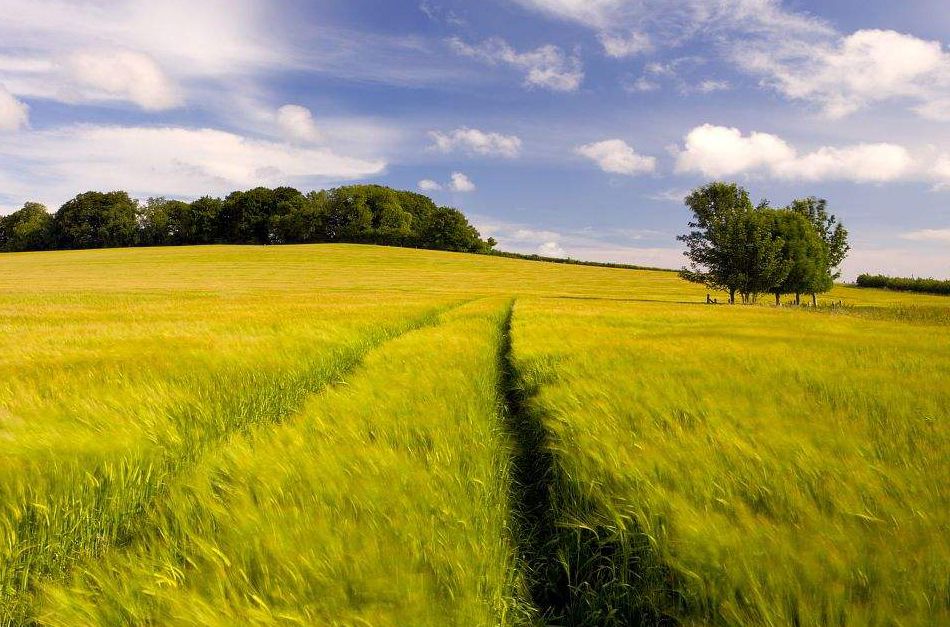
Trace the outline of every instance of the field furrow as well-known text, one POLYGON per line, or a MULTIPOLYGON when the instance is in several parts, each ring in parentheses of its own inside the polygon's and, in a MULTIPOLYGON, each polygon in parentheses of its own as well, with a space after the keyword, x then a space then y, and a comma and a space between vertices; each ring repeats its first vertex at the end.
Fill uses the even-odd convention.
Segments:
POLYGON ((313 396, 292 419, 273 429, 244 432, 205 457, 173 484, 148 516, 147 524, 126 547, 116 547, 75 569, 67 584, 44 586, 40 614, 44 624, 210 624, 263 623, 413 625, 510 625, 526 617, 508 524, 508 442, 499 422, 498 356, 505 302, 493 300, 474 303, 441 315, 442 324, 409 332, 370 353, 343 383, 313 396))

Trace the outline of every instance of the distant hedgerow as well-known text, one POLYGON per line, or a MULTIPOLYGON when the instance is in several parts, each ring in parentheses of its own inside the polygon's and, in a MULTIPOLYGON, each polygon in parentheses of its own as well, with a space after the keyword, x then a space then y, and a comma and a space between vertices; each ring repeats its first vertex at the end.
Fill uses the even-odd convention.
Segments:
POLYGON ((946 295, 950 295, 950 280, 942 280, 931 278, 912 278, 892 277, 882 275, 860 274, 857 279, 856 286, 866 288, 882 288, 891 290, 946 295))

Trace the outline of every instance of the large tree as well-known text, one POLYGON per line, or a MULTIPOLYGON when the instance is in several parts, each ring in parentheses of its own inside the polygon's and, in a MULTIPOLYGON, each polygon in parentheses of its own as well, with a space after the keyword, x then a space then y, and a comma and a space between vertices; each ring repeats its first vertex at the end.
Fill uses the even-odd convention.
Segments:
POLYGON ((773 285, 769 291, 775 295, 776 306, 780 304, 781 295, 795 294, 797 304, 800 294, 806 293, 815 288, 822 275, 826 274, 827 258, 825 246, 812 224, 800 213, 787 210, 778 210, 771 213, 773 237, 782 241, 781 255, 788 265, 788 272, 783 280, 773 285))
POLYGON ((714 182, 693 190, 684 202, 694 215, 689 222, 690 232, 676 238, 685 243, 689 267, 683 270, 682 275, 688 280, 704 284, 712 289, 729 292, 729 302, 734 304, 736 293, 742 291, 747 271, 746 254, 746 217, 755 211, 746 189, 734 183, 714 182))
MULTIPOLYGON (((827 207, 827 201, 813 196, 795 200, 789 205, 788 209, 803 216, 812 225, 820 240, 824 249, 824 267, 813 275, 810 284, 806 286, 802 293, 811 293, 813 305, 816 304, 816 294, 830 290, 833 286, 834 280, 840 277, 840 266, 850 250, 847 231, 834 214, 829 214, 827 207)), ((795 300, 798 302, 798 293, 795 300)))
POLYGON ((90 191, 78 195, 63 205, 56 214, 54 222, 55 235, 60 248, 92 248, 133 246, 135 242, 138 230, 138 202, 134 200, 124 191, 118 191, 106 193, 90 191))
POLYGON ((52 243, 52 230, 53 218, 44 205, 34 202, 27 202, 21 209, 6 216, 0 217, 0 251, 14 252, 47 249, 52 243))

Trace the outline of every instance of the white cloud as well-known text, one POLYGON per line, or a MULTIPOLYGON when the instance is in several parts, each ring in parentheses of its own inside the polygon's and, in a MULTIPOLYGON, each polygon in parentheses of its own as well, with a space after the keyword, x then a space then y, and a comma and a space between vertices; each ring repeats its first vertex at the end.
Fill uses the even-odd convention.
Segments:
POLYGON ((622 83, 624 90, 633 93, 644 93, 658 90, 660 88, 660 84, 643 76, 635 80, 629 80, 622 83))
POLYGON ((464 173, 458 172, 453 172, 451 176, 451 182, 449 186, 450 190, 463 193, 472 192, 476 190, 475 184, 464 173))
POLYGON ((762 78, 763 83, 789 98, 817 104, 829 117, 841 117, 877 103, 895 100, 906 102, 919 116, 938 121, 950 120, 950 53, 940 41, 931 41, 891 30, 867 29, 841 34, 823 20, 784 8, 779 0, 603 0, 587 2, 583 0, 511 0, 516 3, 554 17, 574 21, 595 30, 603 40, 623 31, 649 32, 653 42, 674 48, 694 39, 704 39, 723 56, 737 64, 739 69, 762 78))
POLYGON ((223 131, 208 129, 124 127, 112 126, 75 126, 60 129, 16 135, 0 145, 0 186, 8 195, 31 198, 40 193, 52 207, 83 189, 124 189, 137 196, 158 194, 182 197, 193 197, 208 193, 219 194, 260 185, 305 183, 310 180, 331 181, 359 179, 380 173, 387 165, 383 161, 357 159, 339 155, 328 149, 313 149, 249 138, 223 131))
POLYGON ((288 104, 278 108, 276 119, 283 136, 292 141, 307 143, 314 143, 320 141, 321 134, 313 118, 311 111, 305 107, 298 105, 288 104))
POLYGON ((684 199, 690 194, 690 190, 684 189, 667 189, 648 195, 647 198, 658 201, 671 202, 679 204, 683 204, 684 199))
POLYGON ((512 135, 505 135, 493 132, 487 133, 477 129, 462 127, 447 133, 432 130, 429 134, 434 141, 434 148, 446 153, 459 149, 471 154, 486 155, 495 155, 513 159, 519 155, 522 147, 522 141, 519 137, 512 135))
POLYGON ((429 179, 424 179, 419 181, 417 185, 420 190, 429 192, 434 191, 438 191, 443 189, 442 185, 436 181, 429 179))
POLYGON ((644 156, 637 153, 625 141, 618 139, 612 139, 584 145, 576 148, 576 153, 597 163, 603 171, 610 173, 634 175, 656 171, 656 158, 649 156, 644 156))
POLYGON ((812 152, 801 155, 782 138, 768 133, 753 132, 746 136, 739 129, 705 124, 691 130, 685 140, 685 147, 677 154, 677 172, 697 172, 710 177, 731 176, 746 173, 763 173, 781 178, 812 180, 847 180, 859 182, 884 182, 919 176, 915 162, 904 147, 886 143, 860 144, 843 147, 822 147, 812 152))
POLYGON ((8 92, 4 86, 0 83, 0 131, 15 131, 28 125, 28 107, 8 92))
POLYGON ((499 243, 499 249, 528 254, 569 257, 584 260, 621 263, 658 267, 677 268, 683 265, 682 249, 676 245, 638 246, 629 245, 633 241, 653 240, 660 244, 673 241, 672 235, 651 231, 641 231, 620 229, 605 231, 588 228, 564 232, 511 223, 476 215, 472 216, 476 226, 483 235, 495 237, 499 243))
POLYGON ((568 256, 565 250, 555 241, 547 241, 538 246, 537 251, 539 255, 543 256, 564 258, 568 256))
POLYGON ((607 56, 614 58, 625 58, 652 51, 653 47, 652 41, 648 34, 637 31, 633 31, 626 34, 600 33, 599 38, 601 43, 607 56))
POLYGON ((79 51, 69 56, 64 65, 65 77, 62 93, 66 100, 95 100, 106 99, 125 100, 136 104, 146 110, 165 110, 181 104, 180 90, 151 57, 142 53, 124 50, 79 51))
POLYGON ((695 91, 705 94, 721 91, 729 90, 732 87, 728 81, 707 79, 702 81, 695 87, 695 91))
POLYGON ((198 3, 182 0, 114 0, 107 2, 87 2, 79 0, 4 0, 0 34, 4 52, 0 57, 0 76, 11 92, 19 96, 73 102, 112 100, 129 102, 148 110, 168 109, 187 100, 186 86, 205 90, 209 80, 219 84, 239 76, 246 80, 252 73, 269 67, 294 65, 294 55, 267 34, 266 5, 260 0, 208 0, 198 3))
POLYGON ((913 241, 930 242, 950 243, 950 227, 943 229, 924 229, 905 233, 900 235, 901 239, 913 241))
POLYGON ((532 51, 518 52, 502 39, 493 38, 476 45, 469 45, 457 37, 449 40, 451 47, 459 54, 494 65, 504 64, 517 68, 525 73, 525 85, 532 87, 539 87, 562 92, 576 91, 583 81, 584 73, 580 59, 575 55, 568 56, 558 47, 551 45, 542 46, 532 51))
POLYGON ((950 189, 950 154, 943 154, 937 158, 930 172, 931 176, 935 182, 935 190, 950 189))
POLYGON ((823 22, 810 16, 794 13, 783 9, 779 0, 636 0, 511 0, 516 3, 552 16, 576 22, 603 32, 625 25, 663 34, 664 40, 676 45, 682 38, 698 33, 716 33, 733 30, 765 34, 787 34, 825 32, 829 30, 823 22))
POLYGON ((839 118, 875 103, 895 99, 905 99, 915 103, 915 110, 925 117, 950 120, 947 104, 950 99, 950 53, 944 52, 942 44, 889 30, 860 30, 831 42, 821 42, 804 45, 795 41, 776 44, 770 42, 738 47, 734 56, 741 67, 763 77, 764 82, 789 98, 817 103, 828 117, 839 118))

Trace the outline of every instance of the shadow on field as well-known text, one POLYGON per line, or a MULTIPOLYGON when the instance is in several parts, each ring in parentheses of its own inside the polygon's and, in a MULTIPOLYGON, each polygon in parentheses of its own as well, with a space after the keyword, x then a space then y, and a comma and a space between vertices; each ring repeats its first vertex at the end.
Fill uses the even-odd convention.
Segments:
POLYGON ((531 401, 539 389, 526 384, 515 368, 512 355, 511 323, 514 310, 513 302, 504 323, 500 355, 505 426, 514 444, 511 496, 513 527, 532 602, 544 625, 674 626, 679 623, 672 615, 683 615, 686 603, 676 592, 676 577, 672 570, 658 562, 650 549, 648 538, 628 522, 623 529, 589 523, 599 519, 592 504, 580 494, 579 487, 564 474, 552 452, 550 437, 531 401))

